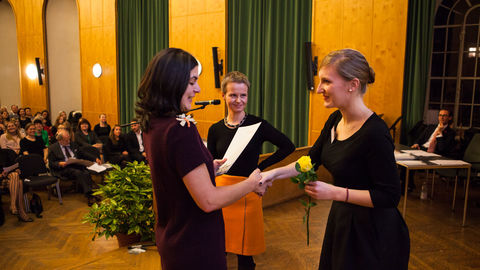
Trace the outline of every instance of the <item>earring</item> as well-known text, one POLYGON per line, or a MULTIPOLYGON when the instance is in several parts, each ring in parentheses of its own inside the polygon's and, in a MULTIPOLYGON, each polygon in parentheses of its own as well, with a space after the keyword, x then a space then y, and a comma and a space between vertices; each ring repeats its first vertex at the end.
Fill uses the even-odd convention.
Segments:
POLYGON ((354 90, 350 89, 347 91, 351 92, 354 90))

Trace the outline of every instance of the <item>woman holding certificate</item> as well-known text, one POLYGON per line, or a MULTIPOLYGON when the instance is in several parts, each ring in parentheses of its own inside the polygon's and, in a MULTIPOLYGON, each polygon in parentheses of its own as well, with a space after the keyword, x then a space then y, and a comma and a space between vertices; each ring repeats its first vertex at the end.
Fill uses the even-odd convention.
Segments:
MULTIPOLYGON (((359 51, 348 49, 330 52, 322 62, 319 69, 320 82, 316 92, 322 95, 325 108, 339 108, 330 115, 319 137, 311 149, 309 154, 317 169, 321 164, 333 175, 333 185, 322 181, 309 182, 305 187, 306 193, 314 199, 333 201, 328 219, 320 257, 319 269, 408 269, 409 251, 409 234, 407 226, 397 208, 400 197, 400 183, 394 156, 394 144, 387 127, 382 119, 364 104, 363 97, 367 89, 367 85, 374 82, 375 74, 365 58, 359 51)), ((262 180, 292 177, 298 175, 295 163, 263 173, 262 180)))
MULTIPOLYGON (((294 151, 295 147, 289 138, 276 129, 266 121, 258 117, 246 113, 245 109, 248 99, 248 92, 251 84, 245 75, 237 71, 227 73, 221 84, 222 93, 229 112, 226 117, 210 127, 208 134, 207 146, 214 159, 226 159, 225 163, 218 169, 216 180, 217 186, 227 186, 242 182, 257 168, 262 170, 282 160, 294 151), (262 146, 265 141, 269 141, 279 148, 274 154, 259 164, 258 161, 262 146)), ((265 251, 263 224, 262 199, 251 192, 233 204, 223 208, 223 215, 225 226, 226 251, 238 255, 238 263, 239 269, 254 269, 255 265, 252 255, 257 255, 265 251)))
POLYGON ((269 184, 261 182, 259 169, 251 173, 246 181, 232 186, 215 187, 215 172, 223 162, 214 160, 204 144, 191 117, 184 114, 191 109, 192 99, 201 91, 197 81, 199 76, 198 63, 192 55, 180 49, 170 48, 161 51, 152 59, 146 69, 138 89, 137 115, 144 132, 144 144, 150 168, 156 204, 156 245, 161 257, 162 269, 187 269, 226 270, 224 227, 221 209, 253 191, 261 195, 269 184))

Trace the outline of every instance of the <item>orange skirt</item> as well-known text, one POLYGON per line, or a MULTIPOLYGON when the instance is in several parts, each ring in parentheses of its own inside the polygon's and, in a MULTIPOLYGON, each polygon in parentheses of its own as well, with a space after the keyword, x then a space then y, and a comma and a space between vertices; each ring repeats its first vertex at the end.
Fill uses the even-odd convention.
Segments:
MULTIPOLYGON (((257 195, 253 191, 234 203, 222 209, 225 226, 225 230, 226 252, 243 255, 256 255, 264 252, 266 250, 264 236, 262 199, 257 195)), ((236 184, 246 179, 245 177, 226 175, 221 175, 216 177, 216 186, 224 186, 236 184)))

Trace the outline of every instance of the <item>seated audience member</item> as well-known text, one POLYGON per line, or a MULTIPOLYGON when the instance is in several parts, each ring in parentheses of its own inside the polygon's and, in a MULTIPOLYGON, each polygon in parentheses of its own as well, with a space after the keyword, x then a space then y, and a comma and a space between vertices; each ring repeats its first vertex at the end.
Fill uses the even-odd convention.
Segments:
POLYGON ((53 140, 58 130, 58 126, 62 124, 66 121, 66 117, 63 114, 59 114, 56 119, 53 126, 51 128, 51 132, 53 136, 52 138, 53 140))
POLYGON ((8 111, 5 111, 5 110, 1 112, 1 116, 4 122, 5 121, 10 121, 10 117, 8 111))
POLYGON ((19 117, 19 107, 16 105, 11 105, 11 111, 10 115, 9 115, 12 120, 12 118, 14 119, 18 119, 19 117))
POLYGON ((79 120, 77 130, 75 133, 75 141, 80 147, 87 146, 92 146, 96 148, 97 148, 100 152, 102 148, 102 144, 100 140, 96 134, 91 130, 91 126, 88 120, 84 118, 83 118, 79 120))
POLYGON ((40 136, 36 136, 35 131, 36 131, 36 127, 32 124, 31 123, 26 125, 26 134, 27 134, 20 142, 20 153, 23 155, 36 154, 42 156, 44 159, 45 163, 47 163, 47 158, 48 152, 43 140, 40 136))
POLYGON ((79 111, 70 111, 70 112, 68 116, 67 120, 70 124, 72 128, 74 133, 77 131, 78 124, 80 119, 82 119, 82 113, 79 111))
POLYGON ((47 131, 45 130, 44 129, 43 120, 40 116, 39 118, 36 118, 33 122, 35 129, 35 136, 40 136, 43 141, 46 147, 47 146, 48 148, 49 144, 49 136, 47 131))
POLYGON ((26 136, 25 131, 25 129, 21 127, 19 119, 13 119, 12 122, 14 122, 15 125, 20 133, 22 138, 26 136))
POLYGON ((14 123, 10 121, 11 122, 7 122, 6 133, 2 134, 0 137, 0 147, 3 149, 9 149, 14 150, 16 154, 20 154, 20 142, 22 138, 22 137, 14 123))
POLYGON ((25 107, 25 111, 26 117, 31 118, 29 119, 33 119, 33 117, 32 112, 30 107, 25 107))
MULTIPOLYGON (((445 156, 451 156, 455 147, 455 138, 456 132, 449 126, 452 119, 452 116, 449 110, 445 109, 440 109, 438 117, 438 124, 429 125, 420 133, 419 137, 414 140, 414 143, 411 148, 424 150, 425 151, 445 156)), ((415 189, 414 177, 415 171, 411 170, 409 174, 408 192, 409 192, 415 189)), ((401 167, 400 172, 402 194, 404 193, 405 183, 404 185, 405 177, 405 169, 401 167)))
POLYGON ((49 112, 48 110, 43 110, 41 113, 41 115, 45 121, 44 125, 48 127, 51 127, 52 125, 49 112))
POLYGON ((84 194, 87 198, 87 203, 90 207, 94 203, 96 198, 92 194, 92 188, 93 182, 87 169, 83 166, 76 164, 67 165, 66 162, 69 158, 82 158, 82 154, 80 154, 78 145, 70 140, 70 132, 65 129, 59 129, 56 136, 57 142, 51 145, 48 149, 48 159, 50 168, 53 172, 61 177, 72 179, 78 183, 82 188, 84 194))
POLYGON ((27 124, 30 123, 31 123, 31 119, 26 116, 25 110, 24 108, 20 108, 19 111, 19 120, 21 128, 24 129, 27 124))
MULTIPOLYGON (((11 201, 10 206, 10 213, 17 216, 20 221, 25 222, 29 222, 33 221, 26 213, 24 208, 23 191, 23 183, 19 177, 20 171, 17 169, 9 172, 3 171, 0 174, 0 181, 8 185, 10 196, 11 201)), ((17 155, 11 151, 7 151, 3 148, 0 152, 0 168, 8 167, 14 164, 17 157, 17 155)))
POLYGON ((450 127, 450 123, 452 119, 451 113, 447 109, 443 109, 439 111, 438 118, 439 122, 438 124, 428 125, 420 135, 414 142, 411 148, 420 149, 430 152, 446 156, 449 156, 455 146, 455 131, 450 127))
POLYGON ((96 134, 104 144, 108 141, 108 138, 110 134, 111 128, 109 124, 107 122, 106 114, 100 114, 99 117, 99 123, 95 125, 94 130, 94 131, 96 134))
POLYGON ((5 124, 4 126, 3 121, 0 121, 0 135, 3 135, 6 131, 5 124))
POLYGON ((131 131, 126 135, 127 148, 129 153, 129 155, 132 160, 141 161, 145 161, 146 159, 146 154, 144 151, 143 138, 143 134, 140 128, 140 124, 137 121, 137 119, 132 119, 131 131))
POLYGON ((107 142, 105 146, 105 157, 107 161, 113 164, 117 164, 124 167, 130 160, 125 139, 122 133, 120 125, 115 125, 113 129, 111 130, 110 135, 107 142))

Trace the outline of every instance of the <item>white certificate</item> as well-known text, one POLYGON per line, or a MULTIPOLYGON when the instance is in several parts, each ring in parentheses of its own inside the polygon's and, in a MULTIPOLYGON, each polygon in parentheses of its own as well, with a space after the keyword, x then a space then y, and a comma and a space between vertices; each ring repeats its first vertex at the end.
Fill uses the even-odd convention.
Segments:
POLYGON ((248 126, 239 127, 236 132, 223 158, 223 159, 227 159, 225 163, 219 168, 216 174, 217 175, 225 174, 236 161, 237 159, 243 151, 250 141, 255 134, 262 122, 259 123, 248 126))

